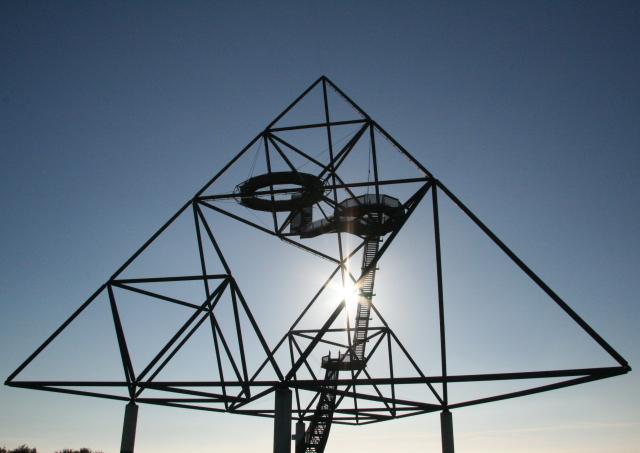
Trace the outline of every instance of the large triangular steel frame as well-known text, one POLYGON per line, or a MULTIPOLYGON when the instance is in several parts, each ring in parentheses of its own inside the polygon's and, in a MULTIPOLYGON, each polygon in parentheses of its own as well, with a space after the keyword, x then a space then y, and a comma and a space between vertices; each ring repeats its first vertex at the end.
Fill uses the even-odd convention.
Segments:
MULTIPOLYGON (((624 374, 631 370, 628 363, 526 265, 440 181, 326 77, 317 80, 245 147, 162 227, 6 380, 5 384, 11 386, 177 407, 269 417, 273 417, 274 409, 249 409, 245 407, 282 387, 296 389, 295 417, 301 420, 310 420, 315 397, 307 406, 301 403, 299 391, 336 395, 335 423, 363 424, 474 405, 534 394, 624 374), (552 300, 604 350, 617 362, 618 366, 610 367, 467 375, 448 375, 444 311, 445 303, 442 272, 438 199, 440 192, 447 197, 552 300), (318 345, 339 346, 346 350, 354 346, 349 343, 336 343, 325 338, 326 333, 340 331, 348 336, 354 328, 332 328, 334 321, 345 312, 346 301, 338 303, 331 315, 318 329, 297 329, 298 324, 335 276, 341 274, 343 282, 350 280, 356 287, 361 286, 365 275, 375 268, 419 203, 430 193, 433 218, 439 321, 441 373, 435 376, 425 375, 373 304, 372 308, 382 325, 371 327, 366 338, 374 344, 367 356, 367 361, 386 344, 389 364, 389 377, 370 376, 366 368, 352 372, 350 378, 327 381, 316 376, 308 359, 318 345), (334 271, 276 346, 269 348, 215 239, 205 212, 223 215, 335 264, 334 271), (337 257, 303 243, 295 237, 301 235, 291 229, 293 220, 308 206, 301 202, 284 213, 273 207, 270 213, 272 226, 262 225, 215 204, 220 201, 266 200, 276 207, 276 200, 299 192, 303 201, 312 195, 304 176, 286 155, 292 152, 320 169, 314 177, 322 181, 322 193, 316 193, 314 201, 338 212, 341 208, 339 193, 358 201, 357 190, 374 190, 378 200, 385 188, 399 186, 417 188, 402 206, 405 217, 385 233, 390 234, 360 277, 352 276, 347 263, 373 233, 356 233, 363 242, 347 255, 340 236, 348 231, 334 231, 338 244, 337 257), (108 294, 123 365, 125 380, 117 382, 55 381, 21 381, 16 378, 41 352, 101 294, 108 294), (144 295, 191 307, 195 313, 137 376, 128 353, 125 335, 120 324, 114 288, 142 292, 135 284, 189 279, 202 282, 206 297, 198 306, 150 292, 144 295), (219 381, 156 381, 155 377, 200 324, 209 319, 218 357, 234 360, 216 323, 214 311, 217 301, 225 291, 230 291, 236 313, 236 325, 241 354, 239 367, 234 362, 235 380, 223 379, 221 368, 219 381), (202 271, 200 275, 178 275, 161 278, 122 279, 121 273, 179 217, 189 210, 193 211, 202 271), (276 175, 271 166, 274 159, 279 158, 299 182, 297 187, 277 188, 273 181, 250 192, 207 193, 217 180, 258 143, 264 146, 268 175, 276 175), (451 404, 448 397, 448 385, 453 383, 537 379, 542 378, 569 378, 562 381, 509 393, 451 404), (416 169, 415 177, 384 180, 379 178, 375 136, 383 138, 416 169), (340 168, 363 136, 370 141, 369 155, 373 166, 373 180, 348 182, 339 175, 340 168), (277 126, 313 89, 322 89, 324 121, 315 123, 277 126), (328 162, 323 162, 283 138, 281 132, 326 129, 329 157, 328 162), (240 310, 244 312, 261 344, 265 359, 252 376, 248 374, 242 347, 242 335, 237 315, 240 310), (356 119, 331 122, 328 89, 333 90, 358 115, 356 119), (426 385, 436 402, 402 400, 394 395, 396 387, 403 385, 426 385), (208 275, 202 240, 210 240, 225 270, 224 274, 208 275), (392 344, 399 348, 413 366, 416 374, 408 377, 396 375, 391 354, 392 344), (346 144, 337 149, 331 135, 334 127, 353 125, 356 129, 346 144), (90 387, 125 387, 129 396, 86 391, 90 387), (289 347, 290 363, 285 366, 276 360, 276 355, 285 345, 289 347), (162 398, 144 398, 145 389, 159 390, 170 395, 162 398), (260 373, 270 367, 277 379, 260 380, 260 373), (373 390, 367 394, 356 390, 356 386, 370 386, 373 390), (340 403, 346 400, 353 401, 353 407, 341 408, 340 403), (302 370, 307 370, 311 378, 301 378, 302 370), (306 347, 301 347, 300 339, 310 342, 306 347), (441 384, 441 392, 436 391, 434 384, 441 384), (366 402, 370 406, 364 407, 358 402, 366 402)), ((326 220, 331 218, 320 208, 326 220)))
POLYGON ((27 359, 10 375, 5 384, 10 386, 119 400, 221 412, 228 412, 233 404, 252 398, 252 385, 249 380, 244 343, 240 317, 245 316, 261 345, 267 361, 279 379, 284 377, 278 366, 215 238, 209 223, 203 215, 197 203, 190 201, 157 232, 128 260, 27 359), (26 381, 16 380, 17 376, 35 360, 46 348, 100 296, 104 294, 108 296, 109 303, 124 373, 125 381, 26 381), (118 299, 115 289, 142 295, 158 302, 174 304, 194 310, 191 315, 159 350, 140 372, 135 372, 118 308, 118 299), (121 274, 182 214, 186 212, 192 209, 201 271, 200 275, 175 275, 159 277, 121 278, 121 274), (215 392, 192 392, 167 385, 153 385, 156 378, 202 325, 207 326, 213 339, 214 351, 210 351, 216 359, 219 379, 215 392), (142 288, 146 284, 169 283, 173 282, 201 282, 204 293, 203 300, 199 305, 142 288), (216 316, 216 307, 224 294, 229 295, 235 317, 233 329, 237 335, 234 339, 226 337, 216 316), (208 274, 204 247, 204 241, 208 241, 215 251, 215 257, 226 271, 221 274, 208 274), (168 397, 145 397, 143 393, 148 387, 173 395, 168 397), (228 361, 233 372, 233 378, 228 383, 222 366, 223 359, 228 361), (128 396, 105 392, 105 388, 126 388, 128 396), (236 340, 238 354, 231 351, 230 344, 236 340), (85 390, 90 387, 101 388, 100 392, 85 390))

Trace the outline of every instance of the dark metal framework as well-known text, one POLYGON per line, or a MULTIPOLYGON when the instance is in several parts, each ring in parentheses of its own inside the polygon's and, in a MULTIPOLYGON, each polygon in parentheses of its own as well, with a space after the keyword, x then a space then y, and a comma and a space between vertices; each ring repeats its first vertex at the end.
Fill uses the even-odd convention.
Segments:
POLYGON ((322 395, 334 395, 333 423, 365 424, 513 398, 580 384, 627 373, 631 370, 627 362, 501 241, 454 194, 324 75, 307 89, 191 199, 18 368, 4 382, 9 386, 184 408, 272 417, 274 408, 253 406, 280 387, 295 389, 294 418, 312 421, 315 407, 322 395), (467 375, 448 374, 438 198, 445 195, 520 269, 619 364, 613 367, 467 375), (366 340, 370 345, 364 359, 367 365, 376 356, 388 365, 382 378, 366 367, 352 368, 347 376, 318 377, 318 368, 310 359, 313 352, 328 345, 349 353, 356 347, 350 339, 353 332, 346 298, 338 303, 327 319, 317 319, 317 328, 300 328, 300 323, 335 278, 355 288, 361 287, 367 275, 374 269, 422 201, 430 201, 433 218, 441 371, 440 375, 426 376, 372 301, 371 308, 375 322, 367 325, 366 340), (210 215, 225 216, 334 264, 333 272, 274 348, 269 347, 217 242, 210 215), (120 381, 19 381, 19 374, 100 295, 108 296, 125 378, 120 381), (191 316, 147 364, 134 369, 119 314, 119 294, 124 291, 138 294, 163 303, 176 304, 193 310, 191 316), (125 270, 182 215, 192 215, 201 270, 197 275, 173 275, 157 277, 121 278, 125 270), (218 378, 207 381, 162 381, 155 379, 200 326, 207 326, 212 335, 218 378), (364 206, 363 191, 379 200, 394 188, 404 195, 401 218, 383 232, 376 232, 372 216, 348 217, 341 212, 344 198, 364 206), (449 402, 448 387, 451 383, 534 379, 567 378, 525 390, 455 403, 449 402), (267 172, 251 185, 236 180, 239 189, 213 194, 216 182, 258 145, 255 159, 262 155, 267 172), (397 152, 396 156, 412 164, 414 173, 401 178, 381 179, 378 151, 382 138, 397 152), (320 92, 324 120, 310 124, 281 125, 313 90, 320 92), (337 254, 305 242, 298 223, 313 210, 320 215, 318 231, 337 240, 337 254), (145 285, 188 281, 199 282, 204 293, 198 304, 147 289, 145 285), (327 148, 322 159, 288 139, 285 134, 324 130, 327 148), (348 265, 375 236, 387 236, 366 269, 354 277, 348 265), (369 177, 358 181, 343 172, 358 149, 366 149, 369 177), (233 307, 233 336, 223 333, 215 310, 224 298, 233 307), (248 334, 257 339, 263 359, 254 370, 248 365, 244 342, 248 334), (355 118, 332 121, 329 94, 353 110, 355 118), (409 385, 428 389, 429 398, 408 400, 397 397, 397 388, 409 385), (400 352, 413 368, 410 376, 400 376, 392 350, 400 352), (338 128, 349 126, 353 132, 340 144, 332 136, 338 128), (343 236, 349 233, 361 243, 348 251, 343 236), (209 274, 210 260, 221 263, 224 273, 209 274), (268 222, 254 219, 256 205, 268 222), (208 247, 216 251, 212 258, 204 251, 208 247), (353 228, 368 223, 373 230, 353 228), (313 397, 307 403, 302 395, 306 392, 313 397), (286 173, 285 179, 268 176, 286 173), (278 359, 284 353, 288 362, 278 359))

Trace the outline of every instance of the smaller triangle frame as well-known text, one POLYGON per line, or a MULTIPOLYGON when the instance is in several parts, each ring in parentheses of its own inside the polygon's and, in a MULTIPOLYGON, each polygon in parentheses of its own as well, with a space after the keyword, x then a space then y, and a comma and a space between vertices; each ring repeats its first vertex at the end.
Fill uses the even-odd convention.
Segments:
POLYGON ((178 407, 268 417, 274 417, 274 408, 256 405, 282 386, 296 390, 294 416, 310 424, 306 443, 313 437, 314 451, 323 451, 331 424, 365 424, 525 396, 624 374, 631 370, 629 364, 522 261, 445 186, 366 113, 326 77, 322 75, 226 165, 153 236, 4 382, 11 386, 178 407), (440 219, 438 197, 443 194, 493 245, 616 362, 618 366, 483 374, 452 375, 448 374, 441 230, 447 227, 440 219), (231 222, 259 247, 266 236, 296 248, 331 270, 298 317, 274 347, 269 347, 217 239, 226 222, 231 222), (375 274, 386 253, 403 234, 421 204, 431 208, 432 230, 435 295, 430 301, 437 312, 439 374, 427 375, 373 302, 375 274), (100 296, 108 299, 124 377, 119 381, 23 381, 16 378, 100 296), (134 353, 136 321, 128 324, 125 318, 142 304, 153 304, 154 314, 163 306, 181 309, 185 318, 172 329, 159 329, 156 353, 145 358, 134 353), (455 383, 551 379, 550 384, 451 403, 448 388, 455 383), (172 362, 179 359, 182 348, 206 330, 209 340, 201 355, 211 362, 210 378, 177 380, 174 372, 168 373, 172 362), (146 275, 145 259, 158 260, 150 254, 174 228, 190 248, 193 261, 186 271, 182 259, 171 259, 180 247, 160 246, 167 274, 146 275), (318 308, 332 284, 359 296, 356 305, 346 295, 332 304, 328 314, 318 308), (322 356, 321 371, 312 360, 316 354, 324 354, 327 348, 338 348, 337 355, 322 356), (248 358, 244 345, 251 340, 261 355, 248 358), (188 231, 177 227, 181 221, 190 226, 188 231))
POLYGON ((166 224, 44 342, 32 355, 13 372, 5 383, 11 386, 136 402, 222 412, 229 411, 234 405, 252 398, 251 378, 277 380, 283 377, 242 292, 229 267, 208 222, 197 205, 189 203, 166 224), (23 381, 16 379, 73 323, 78 321, 83 313, 102 296, 107 298, 121 361, 123 379, 118 381, 82 380, 50 381, 23 381), (180 274, 180 268, 161 276, 139 274, 147 268, 143 265, 136 267, 138 261, 145 262, 145 253, 151 252, 153 243, 182 218, 191 218, 194 234, 182 239, 187 243, 194 241, 200 273, 180 274), (191 392, 160 381, 167 373, 167 369, 187 344, 193 341, 196 333, 206 331, 210 340, 207 345, 201 345, 195 360, 200 366, 204 360, 210 362, 206 381, 210 383, 207 391, 191 392), (268 362, 257 370, 245 353, 246 344, 252 341, 260 347, 268 362), (135 342, 143 339, 147 357, 136 355, 135 342), (162 322, 154 325, 149 322, 150 313, 162 322), (219 273, 210 273, 208 269, 216 269, 219 273), (149 345, 150 335, 156 341, 149 345), (92 387, 100 391, 88 391, 92 387))

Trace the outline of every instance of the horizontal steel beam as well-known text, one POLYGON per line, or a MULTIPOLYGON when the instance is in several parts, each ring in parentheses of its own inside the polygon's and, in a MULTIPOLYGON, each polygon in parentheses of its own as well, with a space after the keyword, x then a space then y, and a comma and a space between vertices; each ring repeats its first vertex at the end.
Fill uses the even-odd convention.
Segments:
MULTIPOLYGON (((628 373, 627 367, 612 367, 526 372, 468 375, 451 375, 446 377, 447 382, 473 382, 549 378, 585 376, 611 377, 628 373)), ((285 384, 291 388, 297 388, 304 389, 308 387, 329 386, 364 385, 402 385, 436 383, 441 383, 446 379, 441 376, 427 376, 422 377, 355 379, 321 380, 305 380, 289 381, 285 384)), ((160 389, 170 387, 242 387, 246 386, 255 387, 278 387, 284 384, 280 381, 169 381, 157 381, 155 382, 137 382, 136 386, 154 389, 160 389)), ((26 388, 36 388, 45 386, 74 387, 92 386, 97 387, 126 387, 130 384, 124 381, 11 381, 4 384, 11 386, 26 388)))

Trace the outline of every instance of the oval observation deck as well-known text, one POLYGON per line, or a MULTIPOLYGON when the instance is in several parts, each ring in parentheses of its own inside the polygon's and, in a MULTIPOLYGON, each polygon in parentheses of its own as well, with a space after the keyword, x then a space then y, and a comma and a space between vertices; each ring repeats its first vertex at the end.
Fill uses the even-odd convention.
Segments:
POLYGON ((323 181, 318 177, 312 174, 297 172, 272 172, 253 177, 237 185, 234 191, 236 200, 242 205, 250 209, 269 212, 284 212, 312 206, 322 199, 325 190, 323 181), (284 199, 278 197, 293 194, 298 196, 284 199))

